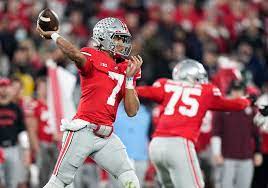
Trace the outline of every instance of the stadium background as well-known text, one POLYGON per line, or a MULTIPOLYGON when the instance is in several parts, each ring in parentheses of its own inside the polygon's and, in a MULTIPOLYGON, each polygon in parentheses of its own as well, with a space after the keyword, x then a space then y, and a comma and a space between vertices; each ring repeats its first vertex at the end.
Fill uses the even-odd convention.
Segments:
MULTIPOLYGON (((2 0, 0 4, 0 77, 18 78, 23 84, 22 97, 36 97, 35 87, 37 78, 41 76, 46 76, 46 70, 45 61, 50 58, 76 76, 78 76, 76 68, 51 41, 44 41, 35 30, 37 17, 41 10, 48 7, 55 11, 58 15, 60 20, 60 33, 79 47, 90 45, 90 40, 93 26, 99 19, 111 16, 124 20, 133 36, 133 45, 132 54, 139 54, 143 57, 142 78, 138 84, 152 84, 157 78, 164 77, 171 78, 171 70, 177 62, 186 58, 191 58, 202 62, 208 72, 210 80, 220 88, 224 94, 228 93, 229 87, 233 80, 242 80, 247 87, 248 94, 268 93, 268 1, 262 0, 167 0, 105 0, 101 1, 91 0, 12 0, 2 0)), ((146 176, 147 187, 157 187, 156 179, 154 181, 152 168, 148 168, 146 176)), ((204 142, 198 145, 200 151, 206 148, 211 134, 207 134, 204 142)), ((154 105, 144 101, 142 102, 146 108, 145 113, 151 114, 154 105)), ((107 182, 107 178, 104 172, 96 172, 100 179, 107 182)), ((79 92, 76 88, 74 95, 74 101, 79 101, 79 92)), ((151 124, 148 120, 147 127, 144 131, 149 135, 151 124)), ((28 169, 31 160, 22 160, 28 169)), ((104 183, 99 186, 110 186, 110 184, 104 183)), ((128 141, 135 143, 135 137, 128 141)), ((266 134, 261 132, 260 137, 266 134)), ((77 89, 79 84, 79 80, 77 80, 77 89)), ((264 138, 262 142, 268 142, 264 138)))

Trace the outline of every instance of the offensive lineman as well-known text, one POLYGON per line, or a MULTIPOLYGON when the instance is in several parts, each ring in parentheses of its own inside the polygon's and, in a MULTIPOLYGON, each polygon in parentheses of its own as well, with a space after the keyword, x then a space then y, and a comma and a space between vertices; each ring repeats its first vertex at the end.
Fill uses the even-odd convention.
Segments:
POLYGON ((150 157, 155 167, 160 178, 160 183, 167 188, 173 187, 178 188, 203 188, 204 184, 196 153, 194 144, 199 136, 202 120, 207 110, 242 110, 251 103, 246 99, 239 98, 237 99, 226 99, 222 97, 219 89, 213 85, 207 82, 207 75, 203 65, 196 61, 188 59, 177 64, 173 70, 173 80, 165 79, 159 79, 151 86, 145 86, 137 87, 138 95, 154 101, 164 106, 164 111, 161 115, 149 147, 149 151, 150 157))
POLYGON ((85 159, 89 156, 93 158, 96 163, 105 169, 117 179, 124 188, 139 188, 139 182, 127 155, 125 147, 117 136, 113 133, 113 126, 118 106, 123 97, 125 110, 128 116, 135 116, 139 108, 139 101, 135 89, 135 82, 140 76, 140 69, 143 59, 139 56, 132 56, 130 60, 126 60, 130 53, 131 49, 131 36, 125 23, 116 18, 109 17, 101 20, 97 23, 93 29, 93 38, 96 43, 96 48, 83 47, 80 51, 72 44, 57 33, 53 31, 43 31, 37 24, 37 30, 42 38, 52 38, 65 55, 75 63, 79 71, 81 82, 81 97, 77 112, 72 121, 62 121, 62 128, 66 130, 63 139, 63 145, 52 175, 49 181, 44 188, 63 188, 72 183, 77 168, 82 165, 85 159), (121 59, 121 64, 115 62, 121 59))

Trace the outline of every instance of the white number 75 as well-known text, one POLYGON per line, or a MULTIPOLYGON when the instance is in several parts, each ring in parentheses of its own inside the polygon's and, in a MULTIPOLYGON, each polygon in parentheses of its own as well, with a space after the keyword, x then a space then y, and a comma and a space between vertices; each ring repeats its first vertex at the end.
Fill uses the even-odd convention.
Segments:
POLYGON ((165 91, 168 92, 173 92, 173 93, 165 109, 164 114, 167 115, 173 115, 174 113, 175 107, 181 96, 181 99, 182 103, 191 107, 187 108, 186 106, 179 106, 178 111, 183 115, 187 116, 192 117, 196 115, 198 111, 199 105, 198 101, 194 98, 191 97, 192 95, 199 96, 201 95, 201 89, 197 88, 184 88, 180 86, 166 84, 165 87, 165 91))

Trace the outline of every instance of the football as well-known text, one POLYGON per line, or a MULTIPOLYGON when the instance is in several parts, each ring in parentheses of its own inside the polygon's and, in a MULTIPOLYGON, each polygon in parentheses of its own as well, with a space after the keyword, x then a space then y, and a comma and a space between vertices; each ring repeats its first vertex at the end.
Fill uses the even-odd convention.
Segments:
POLYGON ((52 10, 48 8, 47 8, 40 12, 40 13, 38 17, 37 23, 42 30, 45 31, 57 31, 59 27, 59 20, 57 14, 52 10))

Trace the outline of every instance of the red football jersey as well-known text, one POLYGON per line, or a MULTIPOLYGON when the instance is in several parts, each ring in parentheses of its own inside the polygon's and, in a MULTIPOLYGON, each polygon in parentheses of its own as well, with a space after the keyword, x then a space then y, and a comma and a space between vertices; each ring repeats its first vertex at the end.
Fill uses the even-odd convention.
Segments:
POLYGON ((48 118, 49 120, 48 113, 48 109, 47 105, 40 100, 32 100, 30 104, 27 105, 26 116, 32 116, 36 118, 37 119, 38 133, 38 137, 40 141, 51 142, 53 141, 53 132, 51 129, 51 128, 48 123, 48 118))
POLYGON ((263 130, 261 135, 262 141, 261 149, 262 153, 267 154, 268 154, 268 131, 267 130, 263 130))
POLYGON ((156 126, 157 127, 160 117, 164 110, 164 107, 162 105, 158 105, 154 107, 152 111, 152 122, 155 130, 156 126))
MULTIPOLYGON (((93 49, 93 48, 86 47, 81 49, 81 52, 86 56, 87 60, 86 64, 83 68, 79 70, 81 83, 81 96, 77 112, 74 119, 78 118, 99 125, 112 125, 115 120, 118 106, 124 95, 125 87, 125 82, 126 78, 125 73, 127 66, 127 61, 122 62, 117 64, 108 54, 100 50, 93 49)), ((139 78, 141 73, 140 72, 135 75, 134 81, 139 78)))
POLYGON ((5 152, 3 148, 1 146, 0 149, 0 164, 3 164, 5 161, 5 152))
POLYGON ((205 150, 206 150, 210 143, 210 141, 212 134, 212 119, 213 113, 211 111, 207 111, 207 112, 202 121, 202 123, 200 129, 200 134, 198 138, 197 142, 195 146, 195 148, 197 152, 201 152, 205 150))
POLYGON ((138 94, 139 96, 147 98, 153 100, 166 107, 165 108, 161 116, 155 132, 153 136, 181 136, 196 142, 199 135, 201 123, 203 118, 208 110, 221 110, 225 111, 234 110, 241 110, 248 106, 251 103, 246 99, 241 98, 237 99, 226 99, 221 96, 221 92, 218 88, 211 84, 198 84, 194 86, 186 85, 172 80, 164 79, 160 79, 155 82, 153 86, 142 86, 137 88, 138 94))

